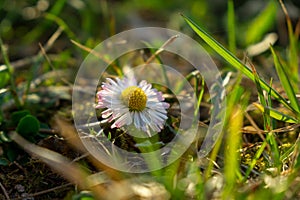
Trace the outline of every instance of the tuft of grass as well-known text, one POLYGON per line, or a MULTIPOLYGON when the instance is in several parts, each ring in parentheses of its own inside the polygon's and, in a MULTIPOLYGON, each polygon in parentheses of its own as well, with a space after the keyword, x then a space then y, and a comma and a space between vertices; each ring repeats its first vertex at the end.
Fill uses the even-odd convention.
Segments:
MULTIPOLYGON (((264 128, 267 132, 268 136, 266 140, 270 146, 272 153, 272 157, 271 155, 272 161, 273 164, 273 161, 276 168, 280 169, 280 164, 279 159, 280 157, 277 143, 275 137, 271 131, 272 130, 274 129, 271 116, 270 115, 269 110, 265 110, 265 112, 263 112, 264 128)), ((253 64, 251 63, 250 63, 253 73, 255 77, 255 81, 258 93, 259 99, 262 105, 265 107, 271 106, 271 102, 270 93, 267 94, 269 94, 268 98, 265 98, 265 96, 259 81, 260 78, 253 64)))
MULTIPOLYGON (((252 104, 262 112, 264 133, 266 133, 266 137, 262 137, 262 142, 254 154, 250 157, 250 161, 243 175, 241 174, 239 161, 240 157, 239 151, 241 147, 241 136, 240 131, 243 126, 243 112, 247 106, 247 101, 241 98, 244 92, 238 82, 233 88, 227 96, 228 102, 226 112, 231 114, 226 115, 225 127, 227 127, 226 131, 221 132, 225 141, 224 172, 225 184, 222 193, 222 199, 234 199, 242 196, 245 198, 246 193, 241 193, 236 190, 238 183, 246 184, 249 179, 250 174, 254 171, 255 166, 259 163, 262 158, 267 156, 266 166, 275 170, 271 174, 277 178, 273 179, 270 175, 266 175, 265 184, 259 185, 258 191, 250 197, 258 198, 269 197, 273 199, 281 199, 286 195, 281 190, 275 191, 274 186, 266 186, 266 184, 273 184, 274 180, 281 178, 281 173, 283 173, 283 168, 288 158, 299 157, 299 153, 297 147, 298 141, 286 150, 283 150, 282 143, 275 133, 277 126, 276 120, 295 124, 299 123, 300 117, 299 103, 296 94, 299 86, 294 86, 295 82, 298 78, 298 73, 293 74, 296 78, 291 79, 288 70, 291 64, 285 65, 272 47, 270 47, 278 77, 279 77, 281 84, 287 95, 287 98, 277 92, 272 85, 272 78, 269 84, 262 79, 258 74, 253 64, 249 62, 251 69, 234 55, 236 50, 234 34, 234 17, 233 2, 228 0, 228 23, 227 23, 229 46, 230 51, 217 41, 201 27, 188 17, 182 14, 183 18, 192 29, 208 46, 214 50, 233 67, 252 80, 256 85, 258 98, 260 103, 254 103, 252 104), (294 114, 286 114, 274 108, 272 103, 274 99, 283 105, 294 114), (241 109, 241 104, 244 109, 241 109)), ((220 138, 217 142, 210 156, 210 161, 204 173, 205 180, 209 180, 212 174, 214 165, 217 161, 219 151, 222 147, 222 141, 220 138)), ((271 0, 269 4, 266 8, 255 20, 258 24, 269 23, 271 17, 277 9, 277 4, 271 0)), ((248 41, 254 41, 265 34, 266 28, 256 33, 253 33, 248 41)), ((295 56, 296 49, 290 47, 298 42, 293 39, 297 36, 294 32, 290 40, 293 44, 290 43, 289 52, 295 56)), ((288 174, 289 179, 294 181, 296 174, 288 174)), ((282 184, 282 187, 288 188, 288 185, 282 184)), ((290 165, 291 169, 293 169, 293 165, 290 165)), ((290 180, 289 184, 293 183, 290 180)))
MULTIPOLYGON (((240 60, 231 52, 228 50, 218 42, 210 35, 207 33, 193 21, 185 15, 181 14, 184 19, 188 24, 195 32, 200 37, 213 49, 222 57, 228 62, 235 68, 242 72, 245 75, 252 80, 255 81, 255 77, 250 69, 240 60)), ((270 95, 273 97, 282 104, 293 112, 298 116, 299 112, 281 95, 273 88, 262 79, 260 77, 258 80, 263 90, 270 91, 270 95)))

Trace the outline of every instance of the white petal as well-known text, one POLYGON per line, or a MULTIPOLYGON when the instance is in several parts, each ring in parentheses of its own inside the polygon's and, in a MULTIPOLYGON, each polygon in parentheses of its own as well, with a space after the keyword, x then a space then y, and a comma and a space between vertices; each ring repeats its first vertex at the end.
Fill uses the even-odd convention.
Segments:
POLYGON ((141 129, 141 121, 143 120, 140 119, 139 112, 136 112, 135 110, 134 115, 134 126, 135 124, 136 128, 141 129))
POLYGON ((148 110, 143 110, 145 111, 142 111, 140 115, 142 120, 147 124, 150 124, 151 123, 151 119, 147 111, 148 110))
POLYGON ((117 85, 118 79, 117 77, 117 82, 116 82, 112 79, 110 78, 106 78, 107 82, 111 83, 109 84, 111 85, 118 86, 118 83, 117 85))
POLYGON ((109 118, 105 119, 102 120, 101 123, 111 122, 113 119, 113 117, 111 115, 109 118))
POLYGON ((102 118, 106 118, 113 114, 112 110, 110 109, 108 109, 104 111, 100 114, 102 114, 102 118))
POLYGON ((123 108, 125 109, 119 109, 113 110, 113 116, 114 118, 118 118, 125 114, 126 113, 130 112, 129 111, 128 108, 123 108))
POLYGON ((167 118, 167 116, 154 110, 150 110, 149 108, 149 114, 151 118, 155 124, 164 122, 167 118))
POLYGON ((115 123, 111 126, 112 128, 116 127, 119 128, 125 125, 125 124, 128 125, 132 122, 131 121, 130 115, 131 114, 127 113, 123 115, 115 121, 115 123))

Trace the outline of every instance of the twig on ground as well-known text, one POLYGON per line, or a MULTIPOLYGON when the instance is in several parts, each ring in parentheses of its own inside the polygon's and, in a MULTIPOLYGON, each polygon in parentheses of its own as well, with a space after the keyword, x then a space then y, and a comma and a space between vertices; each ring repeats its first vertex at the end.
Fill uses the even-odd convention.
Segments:
POLYGON ((57 190, 73 185, 72 183, 68 183, 60 186, 55 187, 45 190, 31 194, 29 194, 24 197, 20 197, 12 199, 13 200, 18 200, 26 198, 33 197, 45 194, 57 190))
MULTIPOLYGON (((12 68, 16 69, 17 68, 22 68, 23 66, 30 65, 32 63, 36 62, 41 58, 43 54, 42 50, 40 50, 35 56, 29 57, 24 58, 16 61, 11 62, 11 64, 12 68)), ((49 39, 44 46, 44 51, 46 52, 52 47, 54 43, 58 38, 61 34, 63 30, 63 29, 59 27, 53 34, 49 39)))
POLYGON ((10 200, 10 198, 5 188, 0 181, 0 186, 3 192, 5 197, 6 197, 7 200, 10 200))

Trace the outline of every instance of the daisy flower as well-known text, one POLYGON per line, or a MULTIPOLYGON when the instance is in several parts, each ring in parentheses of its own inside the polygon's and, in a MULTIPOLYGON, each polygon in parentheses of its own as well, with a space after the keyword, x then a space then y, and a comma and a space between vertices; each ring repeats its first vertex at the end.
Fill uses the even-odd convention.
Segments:
POLYGON ((134 77, 130 79, 126 77, 122 79, 117 78, 114 80, 107 78, 107 82, 102 82, 102 90, 97 92, 98 101, 96 107, 97 108, 106 108, 101 114, 105 121, 110 122, 115 121, 110 128, 119 128, 128 125, 134 124, 136 128, 145 132, 149 133, 150 129, 154 131, 158 132, 162 129, 167 118, 167 113, 166 109, 169 109, 169 104, 165 102, 161 92, 159 92, 144 80, 138 84, 134 77))

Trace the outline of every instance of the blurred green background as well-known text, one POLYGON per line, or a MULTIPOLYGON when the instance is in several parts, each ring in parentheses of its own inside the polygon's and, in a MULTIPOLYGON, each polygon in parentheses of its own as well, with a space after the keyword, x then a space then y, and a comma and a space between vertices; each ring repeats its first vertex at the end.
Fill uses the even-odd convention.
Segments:
MULTIPOLYGON (((199 24, 204 27, 218 39, 218 38, 225 43, 227 34, 226 22, 227 18, 227 1, 221 0, 201 1, 181 0, 168 1, 152 0, 143 1, 133 0, 120 0, 116 1, 92 0, 82 1, 84 0, 38 0, 40 1, 28 0, 21 1, 13 0, 0 0, 1 37, 8 46, 11 61, 33 55, 39 50, 38 43, 44 43, 55 31, 58 26, 64 27, 65 33, 63 37, 60 37, 51 51, 67 54, 71 54, 69 47, 72 46, 69 39, 74 39, 88 46, 92 47, 106 38, 123 30, 139 27, 150 26, 156 26, 174 29, 192 35, 192 31, 187 26, 178 13, 181 12, 191 17, 199 24)), ((245 39, 245 35, 252 31, 259 32, 267 32, 276 31, 280 36, 280 45, 287 45, 287 40, 284 16, 280 9, 277 1, 255 0, 239 1, 234 1, 235 6, 236 20, 238 30, 236 35, 238 47, 244 48, 251 43, 261 40, 264 34, 260 34, 260 37, 254 37, 254 39, 245 39), (269 6, 266 18, 263 24, 255 24, 255 19, 269 6)), ((294 23, 296 23, 299 15, 299 10, 300 2, 297 0, 291 0, 285 2, 294 23)))

